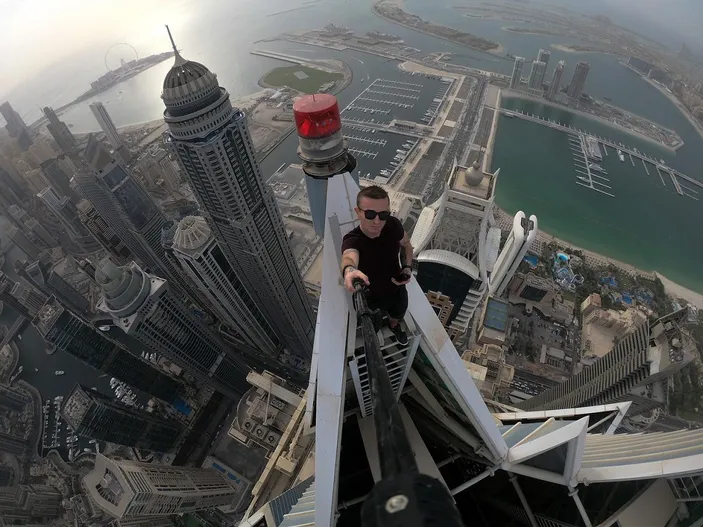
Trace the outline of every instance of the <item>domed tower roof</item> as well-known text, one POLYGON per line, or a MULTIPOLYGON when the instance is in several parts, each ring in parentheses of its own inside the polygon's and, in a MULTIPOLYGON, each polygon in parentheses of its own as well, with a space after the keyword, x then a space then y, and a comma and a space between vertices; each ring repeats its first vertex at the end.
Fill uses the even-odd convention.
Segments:
POLYGON ((168 31, 175 55, 175 61, 165 78, 163 84, 162 98, 167 108, 167 113, 172 116, 182 116, 206 107, 216 101, 220 96, 220 87, 217 81, 217 76, 201 63, 184 59, 176 47, 167 25, 168 31))
POLYGON ((174 237, 173 248, 185 251, 194 251, 199 249, 205 245, 211 238, 211 230, 204 218, 199 216, 187 216, 180 221, 174 237))
POLYGON ((136 264, 120 267, 108 257, 100 261, 96 269, 95 278, 102 291, 104 301, 111 314, 121 317, 134 313, 149 294, 149 278, 136 264))
POLYGON ((483 174, 480 168, 480 165, 478 161, 475 161, 472 165, 467 172, 465 179, 466 184, 470 186, 476 186, 480 185, 483 180, 483 174))
POLYGON ((174 64, 164 79, 163 89, 173 89, 185 86, 190 83, 198 80, 209 75, 214 76, 214 74, 206 67, 200 63, 183 59, 177 51, 176 53, 176 59, 174 64))

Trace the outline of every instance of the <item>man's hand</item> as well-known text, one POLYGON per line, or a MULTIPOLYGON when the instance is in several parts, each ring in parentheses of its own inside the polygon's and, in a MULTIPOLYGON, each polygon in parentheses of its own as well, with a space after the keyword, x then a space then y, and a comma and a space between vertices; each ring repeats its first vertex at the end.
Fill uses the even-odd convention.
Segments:
POLYGON ((362 279, 367 286, 370 284, 368 277, 364 273, 357 269, 350 269, 345 273, 344 280, 344 285, 347 290, 353 293, 355 290, 353 282, 356 278, 362 279))
POLYGON ((402 278, 402 280, 396 280, 396 278, 391 278, 392 283, 398 286, 404 285, 409 283, 412 277, 412 271, 409 267, 405 267, 401 270, 399 278, 402 278))

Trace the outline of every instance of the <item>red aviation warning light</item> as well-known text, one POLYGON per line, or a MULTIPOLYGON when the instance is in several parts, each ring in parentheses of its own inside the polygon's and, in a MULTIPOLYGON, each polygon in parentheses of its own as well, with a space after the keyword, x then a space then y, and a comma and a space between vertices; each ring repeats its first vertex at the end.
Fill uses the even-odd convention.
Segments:
POLYGON ((356 159, 348 152, 347 143, 343 136, 340 112, 336 97, 330 94, 303 95, 294 101, 293 110, 299 141, 297 153, 302 162, 310 208, 316 233, 320 236, 324 236, 325 216, 327 197, 327 180, 338 174, 349 173, 353 175, 356 165, 356 159))
POLYGON ((337 99, 333 95, 327 94, 317 94, 315 95, 304 95, 295 101, 293 107, 294 116, 298 134, 301 138, 312 139, 319 139, 327 137, 341 131, 341 119, 337 99))
POLYGON ((336 97, 330 94, 313 94, 300 97, 294 101, 293 110, 299 141, 298 155, 303 163, 303 170, 309 177, 325 179, 344 172, 351 172, 356 166, 356 162, 348 152, 347 145, 342 132, 342 126, 339 108, 336 97))

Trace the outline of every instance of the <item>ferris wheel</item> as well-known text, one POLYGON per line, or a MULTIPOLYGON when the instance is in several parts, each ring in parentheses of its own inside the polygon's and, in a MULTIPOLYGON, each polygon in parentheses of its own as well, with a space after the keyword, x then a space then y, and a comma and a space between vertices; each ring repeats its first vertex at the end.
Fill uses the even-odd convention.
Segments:
POLYGON ((130 64, 137 61, 139 57, 138 53, 134 47, 127 43, 122 42, 114 44, 106 51, 104 59, 105 66, 108 71, 114 71, 118 70, 123 73, 130 72, 133 68, 130 64))

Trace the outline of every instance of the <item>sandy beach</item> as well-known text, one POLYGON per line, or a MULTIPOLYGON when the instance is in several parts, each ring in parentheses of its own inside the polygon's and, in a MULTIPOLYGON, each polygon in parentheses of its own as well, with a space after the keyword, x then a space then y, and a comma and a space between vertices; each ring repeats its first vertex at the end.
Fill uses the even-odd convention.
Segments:
POLYGON ((610 263, 623 270, 649 277, 653 274, 662 282, 668 295, 673 299, 682 299, 699 309, 703 309, 703 294, 691 290, 666 278, 666 277, 656 271, 650 272, 639 269, 629 264, 577 246, 565 240, 550 235, 544 231, 540 231, 540 235, 548 237, 553 240, 563 248, 569 247, 576 250, 581 250, 586 256, 596 260, 601 260, 610 263))
POLYGON ((655 271, 655 273, 664 285, 667 293, 674 298, 680 298, 688 302, 699 309, 703 309, 703 294, 701 294, 686 288, 668 279, 655 271))
POLYGON ((567 45, 557 44, 551 44, 552 48, 563 52, 570 53, 575 53, 579 54, 586 53, 598 53, 606 55, 610 55, 619 56, 615 53, 609 52, 607 50, 599 49, 581 50, 575 49, 567 45))

